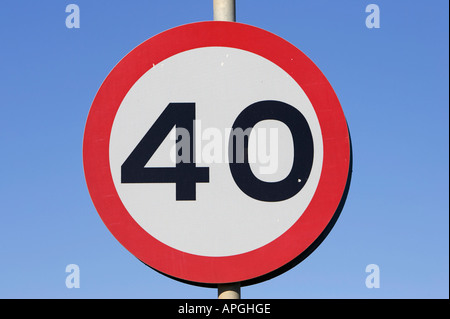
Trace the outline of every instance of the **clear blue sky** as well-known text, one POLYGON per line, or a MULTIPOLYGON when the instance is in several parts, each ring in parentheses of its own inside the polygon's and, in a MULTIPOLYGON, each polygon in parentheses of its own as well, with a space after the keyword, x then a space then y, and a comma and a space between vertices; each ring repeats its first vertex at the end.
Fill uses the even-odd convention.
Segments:
MULTIPOLYGON (((295 268, 269 281, 242 289, 242 298, 449 298, 449 84, 448 1, 389 1, 385 0, 363 1, 237 0, 237 21, 263 28, 291 42, 311 58, 327 77, 337 94, 346 115, 352 138, 354 159, 352 181, 345 207, 333 230, 317 250, 295 268), (372 2, 380 7, 380 29, 367 29, 365 8, 372 2), (380 288, 368 289, 365 284, 367 264, 377 264, 380 269, 380 288)), ((82 142, 85 122, 93 99, 103 80, 122 57, 145 40, 169 28, 192 22, 212 20, 212 0, 54 1, 3 1, 0 12, 0 89, 1 105, 0 128, 0 214, 0 298, 216 298, 217 289, 201 288, 174 281, 148 268, 121 246, 105 227, 94 208, 85 183, 82 159, 82 142), (81 12, 80 29, 66 29, 66 4, 77 3, 81 12), (68 289, 65 284, 67 264, 77 264, 80 268, 80 288, 68 289)))

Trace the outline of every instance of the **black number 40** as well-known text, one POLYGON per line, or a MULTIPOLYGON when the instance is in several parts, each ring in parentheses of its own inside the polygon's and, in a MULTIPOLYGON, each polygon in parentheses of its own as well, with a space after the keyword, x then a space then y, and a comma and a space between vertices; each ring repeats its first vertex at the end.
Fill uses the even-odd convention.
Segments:
MULTIPOLYGON (((196 200, 196 183, 209 183, 209 167, 197 167, 193 155, 194 135, 195 103, 170 103, 121 166, 121 183, 176 183, 176 200, 196 200), (180 128, 188 131, 190 137, 188 153, 183 155, 183 147, 176 154, 177 158, 175 167, 149 167, 145 166, 175 125, 177 140, 181 135, 180 128)), ((229 148, 229 165, 232 176, 237 186, 247 195, 257 200, 272 202, 281 201, 291 198, 301 190, 307 181, 311 171, 314 151, 312 135, 308 123, 300 111, 290 105, 283 102, 271 100, 266 100, 252 104, 243 110, 237 117, 232 127, 232 132, 237 129, 244 131, 251 129, 259 122, 265 120, 278 120, 285 124, 289 129, 292 135, 294 154, 293 164, 290 172, 283 180, 275 182, 268 182, 258 179, 252 172, 248 159, 248 134, 242 143, 236 143, 236 135, 230 133, 229 148), (237 154, 243 154, 243 160, 238 161, 233 158, 237 154), (244 148, 236 150, 238 146, 244 148)))

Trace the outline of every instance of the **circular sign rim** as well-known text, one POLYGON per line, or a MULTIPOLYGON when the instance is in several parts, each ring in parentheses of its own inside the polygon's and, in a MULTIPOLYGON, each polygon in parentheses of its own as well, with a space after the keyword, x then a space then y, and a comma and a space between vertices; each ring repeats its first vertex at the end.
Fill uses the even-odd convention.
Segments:
POLYGON ((147 40, 130 52, 116 65, 103 82, 95 97, 87 118, 83 143, 83 161, 86 181, 90 195, 99 215, 109 230, 122 245, 141 261, 152 268, 170 277, 194 284, 207 285, 234 282, 258 282, 293 263, 319 245, 336 221, 345 199, 349 184, 351 169, 351 149, 348 128, 340 103, 331 85, 315 64, 297 48, 285 40, 265 30, 241 23, 208 21, 188 24, 167 30, 147 40), (138 79, 153 66, 175 54, 201 47, 229 47, 248 51, 261 56, 277 65, 292 77, 304 91, 314 108, 322 131, 323 145, 323 162, 321 176, 313 197, 301 217, 283 234, 269 243, 254 250, 236 255, 219 257, 201 256, 179 251, 157 240, 140 227, 123 205, 113 183, 109 162, 109 149, 110 135, 115 116, 124 97, 138 79))

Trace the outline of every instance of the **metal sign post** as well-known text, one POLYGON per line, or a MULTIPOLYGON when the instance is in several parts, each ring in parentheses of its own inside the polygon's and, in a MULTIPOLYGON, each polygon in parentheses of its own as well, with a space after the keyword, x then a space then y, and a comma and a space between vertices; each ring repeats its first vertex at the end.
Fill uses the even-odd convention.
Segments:
MULTIPOLYGON (((235 6, 235 0, 213 0, 213 9, 214 21, 225 21, 234 22, 236 21, 235 6)), ((240 283, 229 283, 225 284, 218 284, 218 299, 240 299, 240 283)))
POLYGON ((234 22, 236 21, 235 8, 235 0, 213 0, 214 21, 227 21, 234 22))

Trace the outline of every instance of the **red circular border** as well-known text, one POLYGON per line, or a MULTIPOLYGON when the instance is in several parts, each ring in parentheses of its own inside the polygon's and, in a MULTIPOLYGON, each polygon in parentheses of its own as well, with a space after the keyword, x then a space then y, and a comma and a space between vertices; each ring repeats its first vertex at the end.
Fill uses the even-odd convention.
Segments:
POLYGON ((216 22, 193 23, 177 27, 156 35, 135 48, 117 64, 104 81, 95 98, 89 113, 85 129, 83 145, 83 156, 85 175, 89 191, 95 206, 104 223, 120 243, 139 259, 151 267, 169 276, 194 283, 211 284, 246 281, 263 276, 276 270, 295 259, 316 241, 335 215, 344 193, 349 175, 350 155, 350 142, 346 121, 339 102, 331 86, 325 77, 310 59, 294 46, 276 35, 261 29, 240 23, 216 22), (135 82, 152 67, 167 58, 179 53, 192 49, 211 46, 228 47, 249 51, 270 60, 284 70, 297 82, 307 95, 315 109, 322 131, 324 152, 322 173, 316 191, 308 207, 295 224, 279 237, 264 246, 246 253, 223 257, 200 256, 183 252, 168 246, 153 237, 140 227, 130 215, 122 203, 114 185, 110 171, 109 158, 110 134, 116 113, 123 99, 135 82))

